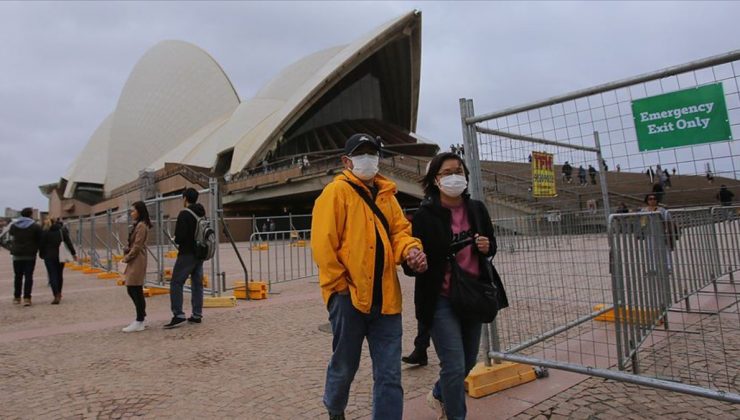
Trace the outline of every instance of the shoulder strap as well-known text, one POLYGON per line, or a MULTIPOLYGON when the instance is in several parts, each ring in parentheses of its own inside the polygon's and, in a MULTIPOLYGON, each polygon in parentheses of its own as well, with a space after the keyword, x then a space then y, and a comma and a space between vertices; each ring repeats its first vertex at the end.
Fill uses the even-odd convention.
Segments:
POLYGON ((184 210, 188 212, 198 221, 202 218, 195 213, 195 212, 190 209, 186 207, 184 210))
POLYGON ((355 184, 350 181, 345 179, 344 181, 352 187, 360 196, 366 203, 381 222, 384 228, 389 239, 390 239, 390 230, 388 222, 385 216, 377 206, 373 200, 369 197, 361 187, 355 184))

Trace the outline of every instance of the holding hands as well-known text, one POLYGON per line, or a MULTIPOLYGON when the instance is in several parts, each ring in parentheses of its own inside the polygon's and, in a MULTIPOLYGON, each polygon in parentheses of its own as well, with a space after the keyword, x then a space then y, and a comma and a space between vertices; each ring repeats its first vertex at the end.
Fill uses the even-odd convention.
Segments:
POLYGON ((485 255, 489 253, 490 249, 490 243, 489 238, 479 235, 475 235, 475 244, 479 252, 485 255))
POLYGON ((417 248, 412 248, 409 252, 406 258, 406 262, 409 267, 413 271, 418 273, 422 273, 426 271, 428 267, 425 253, 421 251, 417 248))

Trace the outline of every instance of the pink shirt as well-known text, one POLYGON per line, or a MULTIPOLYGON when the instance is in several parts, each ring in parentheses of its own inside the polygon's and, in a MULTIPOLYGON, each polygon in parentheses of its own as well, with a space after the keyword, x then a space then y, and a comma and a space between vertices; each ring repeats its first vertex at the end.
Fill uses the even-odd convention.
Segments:
MULTIPOLYGON (((453 237, 453 242, 464 239, 473 235, 468 218, 467 210, 464 204, 454 207, 449 207, 442 205, 451 211, 451 225, 453 237)), ((456 254, 456 259, 462 270, 474 277, 478 277, 480 272, 478 257, 473 251, 474 244, 465 247, 456 254)), ((451 268, 448 262, 440 295, 449 296, 451 273, 451 268)))

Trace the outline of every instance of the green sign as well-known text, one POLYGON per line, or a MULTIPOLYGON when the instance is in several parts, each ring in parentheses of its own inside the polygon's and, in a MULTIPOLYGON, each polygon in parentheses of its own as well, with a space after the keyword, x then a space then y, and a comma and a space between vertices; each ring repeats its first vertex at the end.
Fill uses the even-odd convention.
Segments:
POLYGON ((722 84, 716 83, 703 86, 660 95, 632 101, 632 109, 636 132, 640 151, 652 150, 718 141, 731 140, 731 133, 722 84))

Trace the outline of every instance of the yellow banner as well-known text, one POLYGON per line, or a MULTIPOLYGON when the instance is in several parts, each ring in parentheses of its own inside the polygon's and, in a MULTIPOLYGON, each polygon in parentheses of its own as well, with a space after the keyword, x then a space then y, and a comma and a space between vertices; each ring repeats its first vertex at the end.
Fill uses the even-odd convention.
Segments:
POLYGON ((533 186, 532 191, 534 197, 553 197, 557 196, 553 163, 553 154, 533 151, 531 163, 532 169, 532 182, 533 186))

